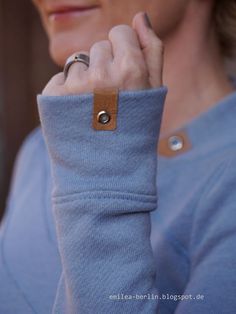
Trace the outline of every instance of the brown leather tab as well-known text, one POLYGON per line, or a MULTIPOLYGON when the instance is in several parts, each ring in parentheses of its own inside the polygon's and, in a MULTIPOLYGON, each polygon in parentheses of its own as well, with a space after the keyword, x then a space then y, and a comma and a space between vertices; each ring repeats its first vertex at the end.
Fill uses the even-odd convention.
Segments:
POLYGON ((159 139, 158 150, 158 152, 159 154, 164 156, 165 157, 174 157, 179 155, 190 150, 192 147, 191 143, 186 131, 185 130, 181 130, 179 131, 159 139), (182 147, 176 150, 171 149, 171 146, 169 141, 172 137, 176 137, 179 138, 182 144, 182 147))
POLYGON ((96 130, 112 130, 116 129, 117 125, 118 102, 118 98, 119 90, 118 88, 106 88, 104 89, 94 89, 94 96, 93 119, 93 128, 96 130), (103 117, 100 120, 99 117, 103 117))

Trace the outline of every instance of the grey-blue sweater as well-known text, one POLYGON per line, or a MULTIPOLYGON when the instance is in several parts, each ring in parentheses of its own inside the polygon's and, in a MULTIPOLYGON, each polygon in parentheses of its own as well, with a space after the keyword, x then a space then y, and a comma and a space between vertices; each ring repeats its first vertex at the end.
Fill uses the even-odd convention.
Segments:
POLYGON ((236 92, 229 95, 210 110, 175 132, 183 131, 191 145, 189 149, 169 157, 157 153, 157 144, 164 102, 167 89, 163 88, 140 91, 120 91, 119 100, 117 129, 112 131, 98 131, 91 128, 93 100, 92 94, 55 97, 39 96, 38 103, 42 127, 34 131, 26 140, 17 158, 7 209, 0 231, 0 314, 52 313, 95 314, 161 313, 196 314, 234 314, 236 308, 236 92))

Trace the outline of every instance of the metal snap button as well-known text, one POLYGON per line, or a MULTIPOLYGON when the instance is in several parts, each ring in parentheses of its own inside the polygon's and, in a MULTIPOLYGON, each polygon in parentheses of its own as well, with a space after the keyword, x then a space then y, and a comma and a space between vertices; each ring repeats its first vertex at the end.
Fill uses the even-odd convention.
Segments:
POLYGON ((107 112, 103 110, 104 111, 100 111, 97 115, 97 121, 102 124, 106 124, 110 121, 111 117, 110 116, 107 112))
POLYGON ((170 136, 168 140, 168 144, 169 148, 173 151, 177 151, 181 150, 184 146, 184 142, 182 138, 179 136, 170 136))

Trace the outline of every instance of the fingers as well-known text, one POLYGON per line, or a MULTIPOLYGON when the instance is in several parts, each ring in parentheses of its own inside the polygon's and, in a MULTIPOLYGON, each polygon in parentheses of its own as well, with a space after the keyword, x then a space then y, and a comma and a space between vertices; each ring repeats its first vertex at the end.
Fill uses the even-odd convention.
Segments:
POLYGON ((88 67, 81 62, 76 62, 72 64, 69 70, 68 75, 66 80, 66 84, 68 83, 73 88, 78 81, 79 80, 86 80, 89 78, 90 82, 93 82, 94 85, 98 85, 96 83, 107 79, 108 65, 112 63, 113 58, 112 53, 112 47, 110 41, 104 40, 94 44, 91 48, 89 53, 87 52, 79 52, 90 56, 90 63, 88 67))
POLYGON ((151 87, 148 80, 148 73, 147 68, 142 51, 140 45, 136 31, 131 27, 127 25, 120 25, 112 28, 108 36, 111 42, 114 56, 114 77, 117 76, 117 81, 122 88, 128 90, 143 89, 151 87))
POLYGON ((90 68, 95 68, 106 65, 107 63, 111 63, 113 60, 112 46, 110 41, 108 40, 104 40, 94 44, 91 48, 90 53, 90 68))
POLYGON ((91 48, 90 53, 90 59, 89 76, 90 82, 92 82, 94 88, 104 87, 108 87, 110 82, 108 78, 111 71, 111 66, 113 61, 112 46, 109 40, 104 40, 94 44, 91 48))
POLYGON ((140 44, 136 33, 130 26, 126 25, 119 25, 114 27, 113 27, 109 33, 108 37, 112 44, 113 53, 115 59, 118 59, 118 61, 128 54, 130 54, 128 55, 134 54, 139 57, 143 57, 142 56, 140 49, 140 44))
POLYGON ((163 52, 164 50, 162 42, 157 36, 151 27, 151 24, 143 12, 139 12, 141 13, 136 14, 133 20, 132 24, 137 33, 138 37, 143 53, 147 66, 149 74, 149 79, 152 87, 158 87, 162 85, 162 80, 163 58, 163 52))
POLYGON ((150 25, 143 12, 136 14, 133 20, 132 27, 125 25, 119 25, 112 28, 108 36, 108 40, 104 40, 96 43, 91 47, 90 52, 79 52, 90 56, 90 63, 88 67, 81 62, 75 62, 70 66, 66 80, 61 74, 53 78, 45 89, 47 94, 51 95, 76 94, 91 92, 96 88, 103 88, 115 86, 122 90, 129 90, 144 89, 152 87, 158 87, 162 85, 163 46, 162 43, 150 26, 150 25))

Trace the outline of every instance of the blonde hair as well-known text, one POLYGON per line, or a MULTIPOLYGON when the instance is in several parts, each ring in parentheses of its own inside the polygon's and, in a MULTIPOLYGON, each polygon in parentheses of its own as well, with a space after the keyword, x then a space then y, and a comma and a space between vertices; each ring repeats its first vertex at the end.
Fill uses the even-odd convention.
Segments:
POLYGON ((218 35, 222 53, 225 57, 231 57, 235 56, 236 44, 236 0, 215 0, 214 16, 216 28, 218 35))

